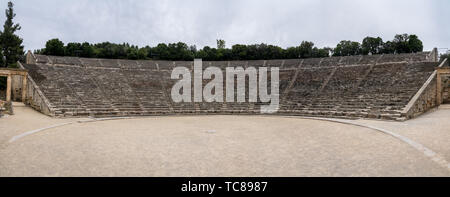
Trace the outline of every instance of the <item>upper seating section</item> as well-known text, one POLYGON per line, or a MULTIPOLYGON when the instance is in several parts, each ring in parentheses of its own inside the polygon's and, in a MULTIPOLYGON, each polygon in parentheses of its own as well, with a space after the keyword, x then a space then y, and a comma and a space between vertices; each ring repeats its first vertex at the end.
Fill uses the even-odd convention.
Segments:
MULTIPOLYGON (((229 66, 245 68, 249 66, 257 67, 280 67, 280 69, 295 69, 300 66, 305 68, 314 67, 328 67, 354 65, 399 62, 419 62, 428 61, 430 53, 428 52, 418 52, 420 53, 400 54, 391 54, 369 55, 320 58, 295 59, 279 60, 251 60, 247 61, 243 60, 237 61, 203 61, 203 67, 214 66, 223 69, 229 66)), ((155 69, 155 66, 161 70, 170 70, 177 66, 184 66, 193 69, 193 61, 166 61, 144 60, 133 60, 111 59, 84 58, 63 56, 49 56, 34 54, 34 62, 41 64, 78 65, 88 67, 100 67, 116 69, 155 69)))

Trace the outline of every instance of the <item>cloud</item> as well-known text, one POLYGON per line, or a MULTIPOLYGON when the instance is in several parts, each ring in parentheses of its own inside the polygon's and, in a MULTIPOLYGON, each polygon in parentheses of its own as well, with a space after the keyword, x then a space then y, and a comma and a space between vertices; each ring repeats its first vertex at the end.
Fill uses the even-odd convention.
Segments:
MULTIPOLYGON (((226 40, 228 46, 239 43, 245 44, 266 43, 285 47, 298 45, 302 40, 312 41, 321 47, 334 46, 341 40, 351 40, 360 41, 366 36, 379 36, 386 40, 391 40, 396 33, 415 33, 424 41, 425 49, 429 50, 435 47, 450 47, 448 19, 449 15, 446 9, 450 4, 447 0, 382 0, 378 1, 354 0, 286 0, 282 1, 268 0, 157 0, 153 1, 145 0, 62 0, 16 1, 17 22, 21 23, 22 29, 19 33, 23 38, 26 49, 36 49, 43 48, 46 41, 52 38, 59 38, 65 42, 100 42, 107 41, 119 43, 126 42, 141 46, 182 41, 198 47, 215 46, 215 40, 219 38, 226 40)), ((1 0, 0 8, 6 9, 7 0, 1 0)), ((5 16, 1 16, 0 20, 4 21, 5 16)))

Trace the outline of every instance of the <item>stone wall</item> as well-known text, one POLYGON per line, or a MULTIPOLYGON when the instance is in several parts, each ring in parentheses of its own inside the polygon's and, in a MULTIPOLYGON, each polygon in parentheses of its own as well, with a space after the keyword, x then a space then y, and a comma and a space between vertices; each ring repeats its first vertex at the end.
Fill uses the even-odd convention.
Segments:
POLYGON ((6 90, 1 90, 0 88, 0 100, 1 100, 5 101, 6 99, 6 90))
MULTIPOLYGON (((38 86, 30 75, 28 75, 27 80, 28 78, 27 89, 25 105, 26 104, 46 115, 53 116, 54 116, 54 110, 53 110, 49 107, 50 105, 49 101, 46 98, 38 86)), ((25 69, 25 67, 19 61, 18 63, 19 67, 23 69, 25 69)), ((20 80, 20 83, 22 83, 22 80, 20 80)))
POLYGON ((42 93, 37 85, 36 85, 31 77, 28 77, 27 95, 26 100, 26 104, 30 105, 33 108, 41 112, 46 115, 53 116, 54 116, 54 110, 53 110, 49 107, 50 105, 43 94, 42 93))
POLYGON ((0 100, 0 117, 1 117, 5 114, 13 115, 14 113, 13 109, 12 104, 11 102, 8 102, 0 100))
POLYGON ((12 101, 16 101, 21 102, 22 100, 22 90, 23 76, 18 75, 14 75, 13 77, 12 75, 12 81, 11 88, 12 98, 11 96, 12 101))
MULTIPOLYGON (((438 94, 442 93, 443 98, 445 99, 445 94, 447 94, 445 90, 448 85, 448 78, 444 76, 438 77, 438 70, 435 70, 414 96, 409 102, 403 110, 402 115, 404 119, 408 119, 416 117, 421 114, 441 104, 441 102, 438 98, 438 94), (441 83, 441 89, 438 89, 438 79, 441 83)), ((446 59, 438 65, 437 68, 443 67, 446 63, 447 59, 446 59)), ((437 51, 438 50, 434 49, 430 56, 436 58, 437 51)), ((438 59, 435 59, 437 64, 438 59)))
POLYGON ((6 102, 0 99, 0 118, 3 116, 6 110, 5 103, 6 105, 6 102))
POLYGON ((443 91, 442 96, 443 99, 443 103, 448 104, 450 103, 450 76, 444 76, 442 80, 443 91))
POLYGON ((437 88, 437 81, 436 72, 434 72, 427 82, 424 85, 410 102, 411 104, 408 105, 402 113, 402 116, 406 119, 410 119, 416 117, 429 110, 437 106, 437 94, 436 96, 437 88))

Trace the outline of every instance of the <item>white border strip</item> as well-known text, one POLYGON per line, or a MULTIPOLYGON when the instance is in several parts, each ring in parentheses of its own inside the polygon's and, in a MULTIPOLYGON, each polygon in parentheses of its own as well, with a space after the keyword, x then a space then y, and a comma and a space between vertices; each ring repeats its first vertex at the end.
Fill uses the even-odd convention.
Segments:
POLYGON ((53 125, 51 126, 38 129, 26 132, 19 135, 17 135, 13 137, 9 140, 9 143, 11 143, 18 140, 19 139, 35 133, 49 129, 63 126, 75 123, 73 122, 66 122, 68 123, 64 123, 53 125))

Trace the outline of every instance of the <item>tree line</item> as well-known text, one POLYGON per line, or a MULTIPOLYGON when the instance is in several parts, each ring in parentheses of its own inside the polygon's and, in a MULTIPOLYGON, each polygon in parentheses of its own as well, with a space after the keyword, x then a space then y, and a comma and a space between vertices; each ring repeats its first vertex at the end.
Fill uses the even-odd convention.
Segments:
MULTIPOLYGON (((24 46, 21 45, 23 41, 17 34, 16 36, 16 31, 21 30, 21 25, 13 23, 13 19, 16 15, 13 8, 14 4, 12 2, 8 2, 6 12, 5 10, 6 19, 3 26, 3 30, 0 33, 0 68, 2 67, 17 68, 17 62, 23 58, 24 52, 24 46)), ((0 89, 5 89, 6 85, 6 77, 0 77, 0 89)))
POLYGON ((182 42, 166 44, 162 43, 154 47, 146 46, 141 48, 135 45, 131 45, 127 43, 118 44, 107 42, 92 44, 87 42, 81 43, 77 43, 73 42, 66 45, 60 40, 56 38, 46 42, 45 48, 33 52, 40 54, 60 56, 74 56, 90 58, 98 58, 143 60, 148 59, 171 60, 192 60, 195 58, 201 58, 207 61, 236 60, 278 59, 316 58, 318 57, 341 56, 377 54, 410 53, 423 51, 423 45, 421 40, 416 35, 398 34, 390 41, 385 42, 379 37, 367 37, 362 40, 362 43, 355 41, 344 40, 338 43, 335 48, 326 47, 320 48, 316 47, 314 43, 309 41, 302 41, 298 46, 283 48, 276 46, 262 43, 249 45, 236 44, 226 49, 226 41, 218 39, 216 48, 207 46, 201 49, 197 49, 195 45, 190 46, 182 42))
POLYGON ((0 31, 0 67, 8 67, 17 68, 17 61, 21 59, 24 53, 24 46, 21 45, 23 41, 17 34, 16 36, 16 31, 21 30, 21 25, 13 23, 13 19, 16 15, 14 11, 13 6, 14 6, 12 2, 8 2, 8 7, 5 12, 6 16, 6 19, 3 26, 3 31, 0 31))

